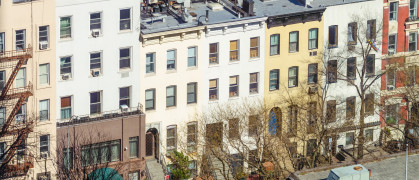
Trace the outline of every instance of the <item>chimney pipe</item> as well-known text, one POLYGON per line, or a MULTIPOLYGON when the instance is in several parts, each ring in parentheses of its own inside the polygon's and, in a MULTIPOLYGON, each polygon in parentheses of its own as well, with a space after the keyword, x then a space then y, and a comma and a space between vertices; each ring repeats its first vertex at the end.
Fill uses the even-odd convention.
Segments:
POLYGON ((208 22, 209 20, 209 10, 206 10, 206 16, 205 21, 208 22))

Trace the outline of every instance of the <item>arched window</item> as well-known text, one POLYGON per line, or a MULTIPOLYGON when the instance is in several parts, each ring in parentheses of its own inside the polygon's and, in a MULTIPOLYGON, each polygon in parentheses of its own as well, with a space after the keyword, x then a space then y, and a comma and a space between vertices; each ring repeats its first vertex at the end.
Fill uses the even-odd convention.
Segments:
POLYGON ((280 108, 276 107, 273 107, 269 113, 269 133, 272 135, 276 135, 274 134, 280 135, 281 130, 282 126, 282 114, 280 108))

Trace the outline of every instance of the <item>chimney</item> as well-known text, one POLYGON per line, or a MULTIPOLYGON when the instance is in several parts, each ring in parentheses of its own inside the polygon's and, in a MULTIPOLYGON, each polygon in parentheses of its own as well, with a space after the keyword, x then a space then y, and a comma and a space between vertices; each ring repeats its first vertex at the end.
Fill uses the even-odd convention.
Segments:
POLYGON ((206 10, 206 12, 205 21, 208 22, 209 20, 209 10, 206 10))
POLYGON ((248 15, 249 16, 254 16, 253 7, 254 9, 254 1, 252 0, 243 0, 243 9, 248 15))

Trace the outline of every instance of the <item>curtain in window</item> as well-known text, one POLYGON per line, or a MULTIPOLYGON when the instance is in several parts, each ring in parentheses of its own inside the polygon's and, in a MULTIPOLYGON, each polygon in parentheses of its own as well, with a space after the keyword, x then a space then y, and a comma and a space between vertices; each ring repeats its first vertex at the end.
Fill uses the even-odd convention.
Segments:
POLYGON ((131 137, 130 139, 129 146, 129 150, 130 156, 131 158, 136 157, 138 157, 138 149, 137 151, 138 145, 138 137, 131 137))

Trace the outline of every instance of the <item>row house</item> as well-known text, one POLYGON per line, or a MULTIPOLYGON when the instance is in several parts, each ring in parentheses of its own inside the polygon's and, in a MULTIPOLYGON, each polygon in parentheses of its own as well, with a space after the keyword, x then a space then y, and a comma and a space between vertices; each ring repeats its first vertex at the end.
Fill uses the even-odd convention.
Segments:
POLYGON ((16 178, 27 179, 55 179, 54 163, 56 131, 55 108, 54 104, 56 100, 55 59, 56 50, 55 31, 55 11, 45 10, 55 8, 55 1, 8 0, 0 2, 0 15, 2 19, 0 24, 0 125, 2 132, 0 139, 0 163, 7 163, 6 171, 0 172, 0 179, 16 178))

